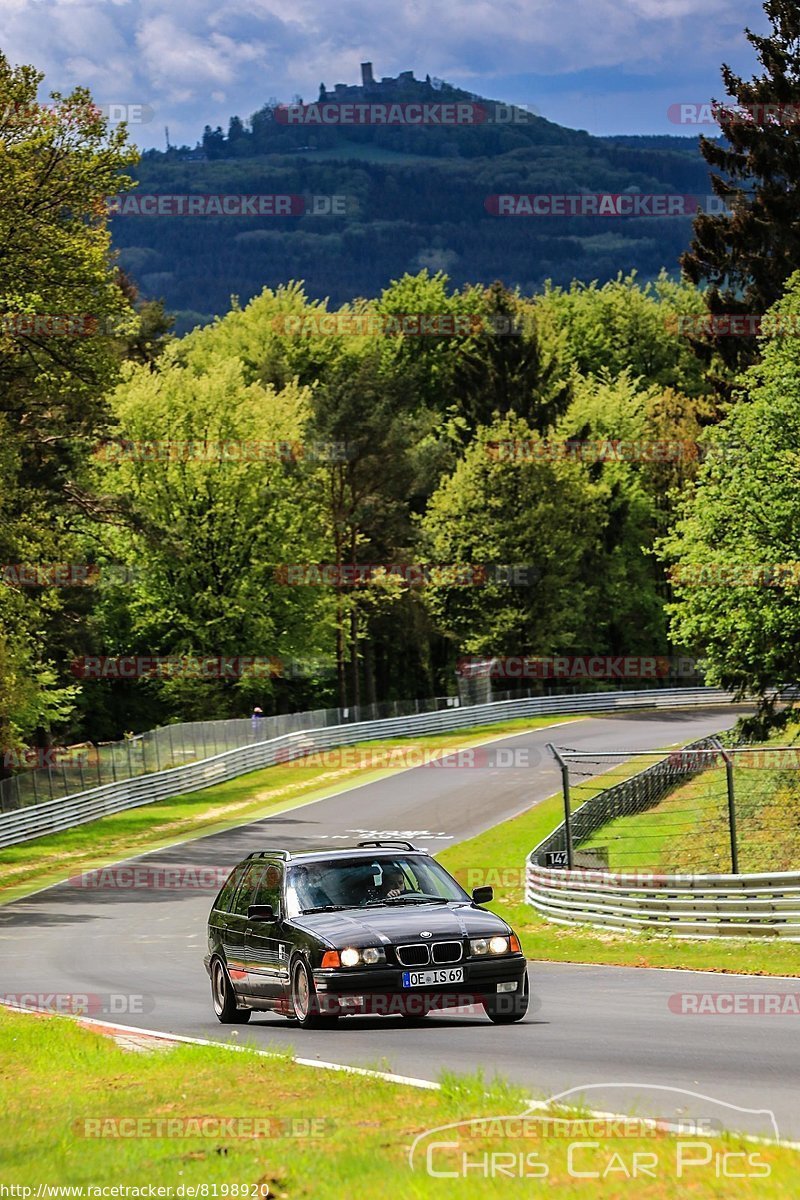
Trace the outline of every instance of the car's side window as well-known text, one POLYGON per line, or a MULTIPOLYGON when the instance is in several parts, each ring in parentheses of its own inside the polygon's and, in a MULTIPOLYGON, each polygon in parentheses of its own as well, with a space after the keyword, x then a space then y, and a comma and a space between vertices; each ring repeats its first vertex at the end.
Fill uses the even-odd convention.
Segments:
POLYGON ((282 903, 283 871, 282 867, 274 863, 270 863, 261 878, 259 884, 256 899, 252 902, 258 904, 270 904, 277 915, 282 911, 282 903))
POLYGON ((215 909, 226 912, 229 911, 231 902, 244 873, 245 867, 241 864, 234 868, 234 869, 221 890, 214 904, 215 909))
POLYGON ((264 865, 260 863, 249 866, 234 900, 232 911, 234 914, 246 916, 250 904, 257 903, 256 899, 259 883, 264 873, 264 865))

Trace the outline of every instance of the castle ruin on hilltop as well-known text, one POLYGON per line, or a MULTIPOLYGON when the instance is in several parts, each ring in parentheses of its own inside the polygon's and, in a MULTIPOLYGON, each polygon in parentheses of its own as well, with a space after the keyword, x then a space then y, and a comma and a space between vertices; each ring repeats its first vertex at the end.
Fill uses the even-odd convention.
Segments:
POLYGON ((387 98, 414 89, 425 89, 441 87, 441 82, 437 80, 433 84, 429 79, 425 81, 416 80, 412 70, 402 72, 396 77, 384 77, 379 81, 374 78, 372 62, 363 62, 361 66, 361 85, 336 84, 332 90, 321 87, 319 101, 334 101, 339 102, 363 100, 369 97, 387 98))

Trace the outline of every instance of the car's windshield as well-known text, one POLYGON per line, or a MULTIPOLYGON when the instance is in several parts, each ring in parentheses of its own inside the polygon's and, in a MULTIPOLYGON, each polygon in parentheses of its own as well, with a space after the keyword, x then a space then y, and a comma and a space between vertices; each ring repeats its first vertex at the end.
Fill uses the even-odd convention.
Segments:
POLYGON ((287 875, 287 914, 291 916, 314 910, 345 908, 361 908, 383 904, 395 905, 468 900, 468 895, 446 871, 432 859, 398 854, 299 863, 289 868, 287 875))

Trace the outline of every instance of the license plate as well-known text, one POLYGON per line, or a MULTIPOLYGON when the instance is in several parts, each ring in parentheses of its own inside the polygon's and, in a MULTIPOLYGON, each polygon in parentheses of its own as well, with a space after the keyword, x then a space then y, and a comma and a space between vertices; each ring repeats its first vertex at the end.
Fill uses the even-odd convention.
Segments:
POLYGON ((423 971, 405 971, 402 975, 402 983, 405 988, 460 983, 464 980, 464 967, 453 968, 423 971))

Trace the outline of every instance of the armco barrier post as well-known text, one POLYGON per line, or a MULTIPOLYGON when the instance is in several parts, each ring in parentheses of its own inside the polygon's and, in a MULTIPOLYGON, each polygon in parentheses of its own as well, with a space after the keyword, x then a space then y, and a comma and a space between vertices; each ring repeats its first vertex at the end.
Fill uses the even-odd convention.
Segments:
POLYGON ((573 869, 573 851, 571 821, 569 767, 552 744, 547 742, 547 747, 552 753, 559 764, 561 770, 565 817, 564 822, 565 837, 568 869, 573 869))
POLYGON ((720 752, 725 762, 727 789, 728 812, 730 844, 731 870, 732 874, 739 874, 738 859, 738 847, 735 804, 735 789, 732 757, 720 746, 720 752))

